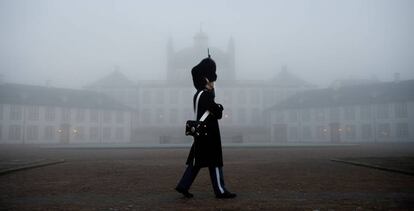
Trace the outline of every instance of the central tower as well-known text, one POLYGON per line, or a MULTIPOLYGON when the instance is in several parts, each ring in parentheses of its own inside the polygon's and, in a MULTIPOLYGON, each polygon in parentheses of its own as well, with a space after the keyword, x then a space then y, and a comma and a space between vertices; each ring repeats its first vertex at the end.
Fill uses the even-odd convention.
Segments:
POLYGON ((176 51, 175 51, 172 38, 169 39, 167 46, 167 73, 166 75, 168 80, 172 80, 179 81, 187 80, 191 81, 191 68, 197 64, 203 59, 207 57, 207 48, 209 48, 211 56, 215 61, 217 66, 217 72, 219 80, 235 80, 235 50, 233 38, 230 38, 227 51, 225 52, 217 48, 210 46, 209 43, 208 35, 201 30, 193 36, 193 46, 189 47, 176 51))

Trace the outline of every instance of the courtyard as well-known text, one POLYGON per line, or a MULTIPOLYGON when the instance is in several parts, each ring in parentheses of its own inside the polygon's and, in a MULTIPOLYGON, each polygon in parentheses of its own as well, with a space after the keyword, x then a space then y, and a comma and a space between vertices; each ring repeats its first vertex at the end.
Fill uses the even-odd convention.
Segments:
POLYGON ((161 210, 410 210, 414 208, 414 185, 413 166, 414 144, 356 144, 354 145, 304 145, 256 147, 224 147, 224 175, 227 188, 238 194, 237 198, 224 200, 215 198, 212 189, 207 169, 202 169, 191 190, 195 197, 191 199, 184 198, 173 190, 183 171, 189 147, 160 148, 136 147, 131 148, 119 147, 82 148, 54 147, 39 145, 24 146, 20 145, 0 145, 0 210, 161 210))

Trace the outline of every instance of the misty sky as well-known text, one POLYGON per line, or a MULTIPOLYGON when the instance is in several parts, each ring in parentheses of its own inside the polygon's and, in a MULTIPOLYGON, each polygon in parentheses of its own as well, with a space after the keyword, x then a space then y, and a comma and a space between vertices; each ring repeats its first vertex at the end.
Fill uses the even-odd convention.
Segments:
POLYGON ((290 70, 309 82, 323 86, 338 78, 370 78, 375 75, 381 80, 392 80, 394 72, 399 72, 402 78, 414 79, 414 0, 297 0, 281 1, 271 0, 265 1, 217 0, 202 1, 182 0, 166 1, 156 0, 149 1, 105 0, 0 0, 0 71, 4 81, 44 85, 46 80, 51 80, 53 86, 59 86, 79 88, 111 72, 116 64, 133 81, 148 79, 164 79, 166 68, 166 44, 170 36, 174 41, 174 46, 176 50, 192 46, 194 34, 202 28, 209 35, 210 46, 226 49, 229 38, 234 37, 236 49, 236 67, 237 77, 241 79, 264 79, 274 76, 280 69, 282 65, 287 65, 290 70))

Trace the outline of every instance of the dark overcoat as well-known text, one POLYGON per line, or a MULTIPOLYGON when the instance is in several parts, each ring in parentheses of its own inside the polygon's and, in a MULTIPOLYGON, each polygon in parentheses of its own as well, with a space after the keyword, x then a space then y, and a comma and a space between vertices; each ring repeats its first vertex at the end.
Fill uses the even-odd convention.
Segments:
MULTIPOLYGON (((219 167, 223 166, 222 150, 220 132, 219 127, 218 120, 222 118, 223 105, 217 104, 214 99, 215 97, 214 91, 210 91, 205 89, 201 95, 199 99, 197 118, 199 120, 206 110, 209 110, 210 112, 209 116, 205 120, 207 127, 207 135, 195 138, 193 143, 186 163, 199 167, 215 166, 219 167)), ((201 90, 198 90, 195 94, 193 100, 193 104, 195 105, 196 98, 201 90)))

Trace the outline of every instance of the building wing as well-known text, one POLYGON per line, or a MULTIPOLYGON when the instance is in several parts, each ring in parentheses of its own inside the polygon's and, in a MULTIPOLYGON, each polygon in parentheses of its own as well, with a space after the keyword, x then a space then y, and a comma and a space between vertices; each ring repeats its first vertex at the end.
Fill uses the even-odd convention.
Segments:
POLYGON ((0 86, 0 103, 3 104, 32 105, 51 106, 68 107, 93 108, 123 110, 129 110, 130 108, 122 104, 103 94, 91 91, 83 90, 70 89, 47 87, 30 85, 14 84, 4 84, 0 86))

